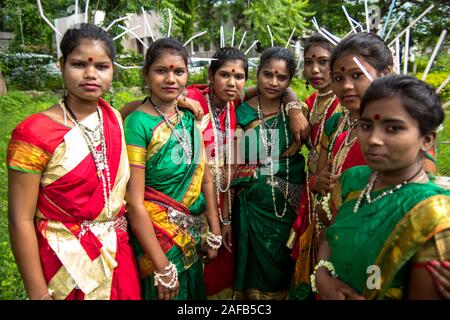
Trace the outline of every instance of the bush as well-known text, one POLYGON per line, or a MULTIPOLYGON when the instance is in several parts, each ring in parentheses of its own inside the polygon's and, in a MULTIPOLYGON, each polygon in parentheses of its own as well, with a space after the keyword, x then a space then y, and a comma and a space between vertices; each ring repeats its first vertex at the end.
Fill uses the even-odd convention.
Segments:
MULTIPOLYGON (((448 76, 448 72, 434 72, 432 73, 428 73, 425 82, 429 84, 436 89, 441 85, 448 76)), ((447 83, 447 84, 439 93, 443 102, 448 101, 450 100, 450 83, 447 83)), ((419 79, 423 78, 422 77, 423 73, 419 73, 415 76, 419 79)))
POLYGON ((63 88, 62 79, 60 72, 56 65, 53 57, 49 55, 24 53, 0 53, 0 67, 1 67, 9 87, 14 89, 25 90, 55 90, 63 88))

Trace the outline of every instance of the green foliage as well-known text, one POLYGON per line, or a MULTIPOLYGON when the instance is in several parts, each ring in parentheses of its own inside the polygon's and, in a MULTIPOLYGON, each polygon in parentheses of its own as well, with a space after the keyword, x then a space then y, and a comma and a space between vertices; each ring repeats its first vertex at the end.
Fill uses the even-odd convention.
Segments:
MULTIPOLYGON (((445 72, 434 72, 432 73, 428 73, 427 77, 425 81, 427 83, 437 89, 444 81, 449 75, 448 72, 444 73, 445 72)), ((450 101, 450 83, 446 83, 448 84, 440 91, 440 95, 443 102, 448 101, 450 101)), ((422 77, 423 73, 419 73, 415 76, 419 79, 423 78, 422 77)))
POLYGON ((308 0, 263 0, 259 1, 252 1, 244 11, 248 26, 247 30, 252 30, 252 33, 257 34, 259 42, 258 47, 262 50, 272 45, 267 26, 270 26, 274 41, 274 45, 285 45, 294 27, 296 28, 294 40, 308 28, 309 24, 305 18, 313 15, 308 9, 308 0), (287 19, 280 19, 280 17, 290 17, 287 19))
POLYGON ((8 86, 21 90, 39 90, 43 89, 52 90, 57 90, 63 88, 62 78, 52 56, 48 55, 21 53, 0 53, 0 64, 8 86))

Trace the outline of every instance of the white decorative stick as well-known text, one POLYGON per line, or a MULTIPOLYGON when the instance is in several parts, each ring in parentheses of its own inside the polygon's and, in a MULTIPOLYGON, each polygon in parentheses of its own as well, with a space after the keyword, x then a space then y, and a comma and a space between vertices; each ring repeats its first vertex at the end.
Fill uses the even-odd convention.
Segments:
POLYGON ((286 49, 290 43, 291 40, 296 29, 295 27, 294 27, 285 46, 286 49))
POLYGON ((167 11, 168 9, 169 21, 168 30, 167 37, 170 37, 172 24, 172 14, 170 9, 168 7, 167 11))
MULTIPOLYGON (((397 38, 399 38, 405 33, 407 29, 409 29, 414 25, 424 16, 432 9, 434 8, 434 4, 431 4, 424 12, 411 22, 407 28, 406 28, 400 33, 395 37, 397 38)), ((393 44, 395 40, 395 38, 394 39, 389 45, 389 46, 393 44)))
POLYGON ((148 45, 143 42, 140 38, 134 31, 130 30, 129 31, 126 27, 119 25, 118 26, 118 27, 127 32, 128 32, 136 37, 137 40, 147 49, 148 49, 148 45))
POLYGON ((242 45, 246 35, 246 31, 245 30, 242 38, 238 47, 238 49, 239 51, 242 45))
POLYGON ((271 41, 271 47, 275 46, 274 45, 273 36, 271 31, 269 25, 265 26, 267 27, 271 41))
POLYGON ((368 5, 367 0, 364 0, 365 11, 366 23, 366 29, 369 34, 370 32, 370 21, 369 16, 368 5))
POLYGON ((252 43, 252 45, 244 52, 244 56, 245 55, 260 41, 256 40, 252 43))
POLYGON ((234 41, 235 31, 235 26, 233 26, 232 32, 231 47, 235 46, 234 45, 234 41))
POLYGON ((439 93, 447 84, 450 80, 450 76, 448 76, 441 85, 437 88, 436 93, 439 93))
POLYGON ((115 23, 128 19, 128 17, 126 16, 124 17, 123 17, 113 20, 107 28, 105 28, 105 31, 108 31, 115 23))
POLYGON ((324 28, 322 26, 321 30, 328 35, 334 40, 337 42, 340 42, 341 40, 342 39, 334 35, 330 32, 324 28))
POLYGON ((75 0, 75 24, 78 23, 78 0, 75 0))
POLYGON ((372 77, 367 70, 361 63, 357 57, 353 57, 353 60, 358 66, 368 79, 372 82, 373 82, 373 78, 372 77))
POLYGON ((394 28, 398 23, 400 20, 405 14, 406 13, 402 13, 396 20, 393 25, 392 25, 385 38, 384 37, 385 42, 389 37, 389 36, 394 28))
POLYGON ((37 0, 37 1, 39 12, 41 16, 44 20, 51 28, 56 33, 61 37, 62 37, 62 35, 58 30, 48 19, 45 15, 43 11, 42 5, 40 0, 37 0))
POLYGON ((436 45, 429 60, 423 75, 421 80, 424 82, 435 58, 438 52, 440 47, 444 40, 447 32, 448 31, 444 29, 441 33, 436 45))
POLYGON ((84 19, 84 23, 88 23, 88 14, 89 4, 89 0, 86 0, 85 10, 84 19))
POLYGON ((220 30, 220 48, 224 47, 224 29, 223 25, 221 25, 220 30))
POLYGON ((344 5, 342 5, 342 8, 349 23, 354 33, 357 33, 357 31, 353 24, 349 15, 344 5))
POLYGON ((362 33, 363 31, 364 33, 364 28, 361 23, 360 23, 356 20, 350 17, 353 22, 359 27, 360 27, 362 33))
POLYGON ((128 33, 140 27, 140 25, 139 25, 137 26, 136 26, 130 29, 126 29, 125 31, 118 35, 113 38, 114 41, 128 33))
POLYGON ((405 40, 404 57, 403 70, 403 74, 407 75, 408 69, 409 50, 410 33, 410 29, 407 29, 406 33, 405 34, 405 40))
POLYGON ((194 39, 201 36, 206 33, 207 33, 207 31, 203 31, 203 32, 197 34, 188 39, 183 45, 184 46, 186 46, 188 44, 194 39))
POLYGON ((335 41, 330 37, 326 34, 320 30, 318 32, 325 38, 335 46, 337 45, 337 42, 335 41))
POLYGON ((388 14, 386 18, 386 20, 383 26, 380 36, 383 37, 384 35, 388 24, 394 7, 395 5, 396 0, 392 0, 390 5, 388 14))
POLYGON ((395 65, 396 73, 399 74, 400 74, 400 40, 397 38, 395 41, 395 53, 396 51, 395 58, 395 65))
POLYGON ((113 63, 122 69, 132 69, 139 68, 143 68, 143 66, 124 66, 116 62, 113 63))
POLYGON ((146 27, 149 29, 150 35, 154 43, 155 40, 155 37, 154 36, 151 28, 146 16, 146 13, 143 7, 141 7, 141 9, 143 16, 146 27))

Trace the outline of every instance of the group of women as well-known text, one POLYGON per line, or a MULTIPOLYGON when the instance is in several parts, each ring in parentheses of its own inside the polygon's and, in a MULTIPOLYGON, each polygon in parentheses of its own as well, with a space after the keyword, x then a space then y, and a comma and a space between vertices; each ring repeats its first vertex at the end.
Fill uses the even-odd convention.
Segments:
POLYGON ((129 103, 118 112, 100 97, 111 87, 115 54, 113 39, 96 25, 82 24, 67 31, 61 42, 61 68, 67 92, 58 104, 21 122, 13 131, 7 154, 9 178, 9 227, 12 248, 30 299, 303 299, 437 298, 449 296, 449 267, 450 193, 433 183, 433 148, 437 129, 444 117, 438 96, 425 83, 406 76, 389 76, 393 57, 384 42, 373 34, 360 33, 347 37, 334 48, 317 34, 307 40, 304 52, 304 77, 318 91, 301 104, 288 86, 297 68, 293 54, 283 47, 271 47, 262 53, 257 72, 257 88, 243 88, 248 75, 247 58, 235 48, 221 48, 214 54, 208 74, 210 85, 188 85, 188 54, 180 42, 169 37, 156 40, 147 51, 143 71, 149 94, 144 100, 129 103), (367 268, 373 265, 380 267, 379 285, 367 286, 367 268), (355 56, 375 80, 372 84, 355 63, 355 56), (307 161, 298 149, 303 141, 309 149, 307 161))

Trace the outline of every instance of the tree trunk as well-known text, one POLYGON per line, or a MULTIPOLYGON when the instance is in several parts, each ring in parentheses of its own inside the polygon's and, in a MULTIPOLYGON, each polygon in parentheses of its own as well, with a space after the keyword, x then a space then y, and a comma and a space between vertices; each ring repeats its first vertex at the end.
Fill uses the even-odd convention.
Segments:
POLYGON ((3 76, 1 69, 0 70, 0 96, 5 95, 6 95, 7 92, 6 83, 3 76))

